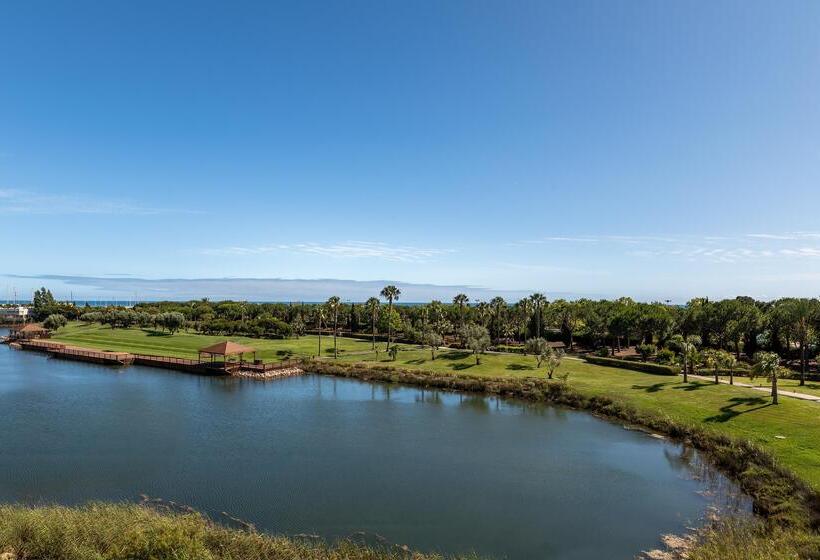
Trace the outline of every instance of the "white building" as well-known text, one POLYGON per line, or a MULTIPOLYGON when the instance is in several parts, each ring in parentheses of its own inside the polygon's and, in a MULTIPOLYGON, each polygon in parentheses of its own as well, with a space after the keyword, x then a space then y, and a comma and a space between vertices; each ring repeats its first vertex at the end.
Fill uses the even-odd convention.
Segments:
POLYGON ((27 319, 29 312, 29 308, 24 306, 5 306, 0 308, 0 321, 24 321, 27 319))

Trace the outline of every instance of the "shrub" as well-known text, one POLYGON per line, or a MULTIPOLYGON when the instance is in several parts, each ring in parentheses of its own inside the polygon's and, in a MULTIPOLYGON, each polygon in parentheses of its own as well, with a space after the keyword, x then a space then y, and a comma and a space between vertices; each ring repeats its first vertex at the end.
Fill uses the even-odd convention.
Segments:
POLYGON ((676 356, 675 352, 668 348, 664 348, 657 352, 656 358, 658 363, 663 364, 671 364, 675 363, 676 356))
POLYGON ((623 368, 642 372, 660 375, 676 375, 680 372, 677 367, 661 364, 623 360, 615 358, 605 358, 587 355, 583 357, 587 362, 598 365, 623 368))
POLYGON ((637 346, 636 350, 641 356, 645 363, 652 355, 654 355, 657 349, 654 344, 642 344, 637 346))
POLYGON ((58 314, 51 314, 44 320, 43 325, 46 328, 52 330, 56 330, 66 325, 68 320, 62 315, 58 314))
POLYGON ((611 349, 607 346, 604 346, 595 351, 595 355, 600 357, 604 357, 605 358, 610 357, 611 353, 611 349))

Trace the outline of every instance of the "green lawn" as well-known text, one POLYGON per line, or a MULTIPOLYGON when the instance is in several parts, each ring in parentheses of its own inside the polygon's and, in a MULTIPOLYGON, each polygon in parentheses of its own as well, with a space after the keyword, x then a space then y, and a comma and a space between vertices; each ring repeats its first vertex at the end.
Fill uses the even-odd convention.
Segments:
MULTIPOLYGON (((172 335, 166 332, 133 328, 129 329, 114 329, 96 324, 71 323, 57 332, 51 339, 69 344, 100 349, 189 358, 196 358, 198 349, 227 339, 253 347, 258 350, 257 357, 270 362, 287 358, 290 354, 302 356, 316 356, 318 352, 318 336, 305 336, 297 339, 273 340, 233 337, 215 336, 178 332, 172 335)), ((340 356, 352 352, 368 352, 371 348, 371 342, 340 337, 338 343, 340 356)), ((333 338, 322 336, 322 355, 333 357, 333 338)))
MULTIPOLYGON (((699 425, 737 437, 751 440, 766 449, 815 488, 820 490, 820 404, 781 397, 781 404, 773 407, 767 394, 750 389, 699 381, 684 385, 680 378, 660 376, 616 368, 597 366, 567 356, 559 368, 570 373, 569 384, 587 395, 605 395, 632 405, 643 410, 670 417, 676 421, 699 425)), ((339 337, 340 359, 432 371, 496 377, 513 377, 544 376, 544 371, 535 371, 535 359, 528 356, 509 354, 489 354, 482 356, 480 365, 475 365, 475 358, 467 352, 451 350, 439 352, 436 360, 431 360, 429 350, 403 345, 396 362, 390 361, 381 343, 378 355, 370 352, 370 342, 339 337)), ((136 329, 112 329, 95 325, 72 324, 60 330, 55 339, 78 345, 99 348, 187 357, 196 355, 196 349, 224 338, 183 333, 164 335, 136 329)), ((306 336, 298 339, 270 340, 230 338, 258 348, 263 359, 280 359, 290 352, 297 355, 315 356, 318 344, 316 336, 306 336)), ((332 338, 323 337, 324 359, 331 359, 332 338)), ((783 389, 793 389, 797 381, 783 380, 783 389)))

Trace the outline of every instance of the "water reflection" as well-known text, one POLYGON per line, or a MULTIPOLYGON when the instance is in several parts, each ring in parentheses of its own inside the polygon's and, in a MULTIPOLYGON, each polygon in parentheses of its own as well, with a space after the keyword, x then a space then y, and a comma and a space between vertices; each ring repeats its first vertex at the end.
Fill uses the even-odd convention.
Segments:
POLYGON ((458 553, 474 549, 484 555, 515 559, 566 558, 632 558, 638 551, 656 547, 660 533, 679 532, 701 519, 711 506, 749 510, 748 501, 692 450, 569 409, 491 397, 310 375, 267 382, 194 376, 136 366, 120 370, 62 361, 0 347, 0 406, 5 427, 0 433, 0 501, 77 503, 92 499, 135 500, 142 494, 192 506, 220 520, 223 511, 271 532, 343 537, 358 533, 425 550, 458 553))

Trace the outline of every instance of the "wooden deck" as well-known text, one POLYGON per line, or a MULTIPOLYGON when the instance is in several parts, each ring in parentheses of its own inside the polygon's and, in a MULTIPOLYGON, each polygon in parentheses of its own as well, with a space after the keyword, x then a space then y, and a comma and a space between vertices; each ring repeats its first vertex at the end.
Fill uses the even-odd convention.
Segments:
POLYGON ((135 354, 124 352, 108 351, 72 346, 50 340, 34 339, 14 341, 21 349, 48 353, 54 357, 101 364, 125 366, 133 364, 187 372, 202 375, 232 375, 259 379, 281 377, 302 373, 299 362, 294 360, 279 362, 270 362, 202 361, 191 359, 157 355, 135 354))

